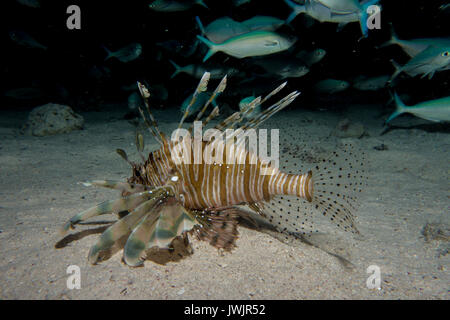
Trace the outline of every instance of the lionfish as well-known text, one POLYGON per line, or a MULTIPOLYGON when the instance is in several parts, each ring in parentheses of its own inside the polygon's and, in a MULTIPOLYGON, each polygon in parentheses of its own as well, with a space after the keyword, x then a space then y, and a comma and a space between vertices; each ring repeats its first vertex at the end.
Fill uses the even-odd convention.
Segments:
MULTIPOLYGON (((334 152, 334 157, 304 173, 298 174, 285 173, 256 156, 243 142, 242 136, 236 133, 255 128, 270 117, 290 104, 301 93, 294 91, 258 114, 253 111, 285 87, 285 82, 263 98, 257 97, 243 109, 231 115, 214 127, 222 135, 208 141, 202 140, 199 145, 191 144, 193 138, 173 138, 169 140, 159 129, 148 103, 150 95, 146 87, 137 82, 146 110, 139 108, 142 117, 149 130, 159 143, 161 148, 149 153, 147 160, 142 154, 143 148, 143 135, 137 134, 136 145, 143 163, 130 162, 124 150, 116 150, 132 166, 132 175, 126 182, 106 180, 91 181, 83 184, 105 187, 121 191, 120 199, 106 201, 74 216, 62 228, 62 235, 79 223, 95 216, 113 213, 118 215, 120 219, 105 230, 90 251, 88 257, 89 263, 96 264, 121 241, 125 243, 123 250, 123 259, 128 266, 140 266, 146 258, 146 250, 155 247, 162 249, 171 249, 175 238, 183 239, 188 244, 188 234, 196 235, 198 239, 207 241, 216 248, 227 250, 234 248, 238 236, 237 225, 241 217, 258 217, 273 225, 279 231, 288 234, 306 234, 312 225, 313 212, 329 217, 332 222, 346 231, 358 233, 352 212, 354 208, 354 198, 351 192, 358 191, 353 172, 358 163, 350 160, 352 154, 334 152), (211 156, 214 161, 193 161, 205 154, 211 156), (226 162, 232 151, 238 162, 226 162), (239 129, 229 136, 224 134, 234 128, 239 129), (336 173, 330 169, 336 167, 336 173)), ((206 91, 210 75, 206 72, 200 81, 178 126, 180 130, 191 108, 200 93, 206 91)), ((215 97, 225 90, 227 80, 226 75, 194 119, 199 121, 215 97)), ((219 109, 217 105, 203 122, 202 127, 218 115, 219 109)), ((187 132, 192 133, 192 125, 187 132)))

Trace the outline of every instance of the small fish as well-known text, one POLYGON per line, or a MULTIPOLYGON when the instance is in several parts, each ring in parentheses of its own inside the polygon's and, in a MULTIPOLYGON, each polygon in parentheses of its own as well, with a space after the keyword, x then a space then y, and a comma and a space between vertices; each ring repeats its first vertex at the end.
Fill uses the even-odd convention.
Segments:
POLYGON ((172 54, 174 54, 187 58, 193 55, 198 47, 199 42, 196 38, 195 41, 192 43, 187 42, 183 42, 179 40, 169 40, 157 43, 155 44, 158 46, 164 49, 172 54))
POLYGON ((210 72, 210 79, 220 79, 227 75, 229 77, 238 74, 239 70, 221 65, 209 65, 205 66, 203 65, 191 64, 181 67, 171 60, 168 61, 174 66, 175 70, 171 77, 171 79, 180 73, 185 73, 195 78, 200 79, 205 72, 210 72))
POLYGON ((399 38, 391 26, 391 39, 380 46, 380 48, 391 45, 395 44, 400 46, 404 51, 407 54, 412 58, 416 56, 422 52, 430 46, 441 47, 446 47, 450 46, 450 38, 424 38, 405 40, 399 38))
POLYGON ((139 93, 135 91, 130 94, 128 98, 128 106, 130 110, 134 110, 138 109, 141 105, 141 97, 139 93))
POLYGON ((335 12, 342 13, 350 13, 359 10, 361 7, 359 0, 313 0, 331 9, 335 12))
POLYGON ((358 78, 354 80, 353 88, 363 91, 377 91, 381 89, 385 88, 391 76, 387 75, 381 75, 383 76, 379 76, 367 78, 363 76, 358 78))
POLYGON ((318 82, 314 87, 316 92, 321 93, 332 94, 346 90, 350 85, 347 81, 342 80, 330 79, 326 79, 318 82))
POLYGON ((339 30, 348 23, 355 22, 359 22, 363 36, 366 37, 368 33, 367 21, 368 17, 367 8, 379 2, 379 0, 369 0, 362 4, 360 4, 358 0, 306 0, 303 5, 298 4, 290 0, 284 0, 285 2, 293 11, 286 21, 288 25, 299 13, 305 13, 317 20, 321 22, 328 22, 339 23, 340 25, 339 30))
POLYGON ((163 84, 153 84, 148 88, 150 92, 151 95, 154 96, 155 101, 162 102, 167 101, 169 94, 167 89, 165 85, 163 84))
MULTIPOLYGON (((251 102, 255 101, 256 97, 254 96, 248 96, 250 97, 243 98, 239 103, 239 108, 242 113, 248 106, 249 106, 251 102)), ((244 117, 248 119, 255 117, 259 114, 261 113, 261 106, 259 105, 257 105, 252 111, 246 114, 244 114, 244 117)))
POLYGON ((327 52, 323 49, 319 48, 309 52, 304 50, 297 53, 295 57, 302 60, 308 67, 310 67, 314 64, 318 63, 319 62, 325 57, 326 53, 327 52))
POLYGON ((65 101, 70 97, 70 94, 68 90, 62 85, 58 83, 55 83, 53 86, 52 90, 57 96, 65 101))
POLYGON ((41 7, 40 2, 39 0, 15 0, 19 3, 28 7, 35 8, 39 8, 41 7))
POLYGON ((242 5, 250 2, 252 0, 233 0, 233 2, 234 6, 238 7, 242 5))
POLYGON ((107 53, 107 58, 106 56, 105 61, 113 57, 117 58, 120 61, 126 63, 132 61, 136 59, 141 55, 142 51, 142 45, 138 43, 132 43, 118 50, 113 52, 111 51, 107 48, 103 46, 103 47, 107 53))
POLYGON ((250 31, 261 30, 270 31, 274 31, 283 25, 284 25, 284 20, 275 17, 267 16, 255 16, 251 18, 240 23, 250 29, 250 31))
POLYGON ((229 17, 222 17, 211 22, 208 26, 204 27, 199 17, 197 15, 196 20, 199 27, 203 36, 207 38, 211 41, 215 43, 221 43, 229 39, 239 35, 247 33, 252 31, 249 27, 239 22, 235 21, 229 17))
POLYGON ((44 93, 40 89, 31 87, 29 88, 19 88, 7 90, 4 94, 5 96, 13 99, 22 100, 30 100, 38 98, 43 97, 44 93))
POLYGON ((206 4, 201 0, 185 0, 181 1, 167 0, 156 0, 149 4, 149 8, 152 10, 160 12, 176 12, 185 11, 189 9, 196 4, 206 7, 204 8, 208 8, 206 4))
MULTIPOLYGON (((111 73, 111 71, 109 68, 102 66, 93 65, 89 70, 88 72, 88 76, 98 81, 106 78, 110 77, 111 73)), ((137 87, 135 86, 137 85, 133 84, 133 90, 137 87)))
MULTIPOLYGON (((270 82, 268 82, 266 77, 257 77, 251 78, 247 77, 240 81, 239 81, 233 90, 227 94, 227 98, 229 96, 237 98, 242 99, 242 97, 251 96, 255 96, 255 93, 269 91, 271 88, 270 82)), ((278 80, 276 83, 278 84, 278 80)))
MULTIPOLYGON (((190 116, 199 112, 201 107, 203 107, 207 101, 211 98, 212 94, 208 92, 200 92, 197 96, 197 97, 194 103, 189 109, 188 116, 190 116)), ((191 94, 184 100, 180 109, 180 110, 183 114, 186 112, 187 108, 192 100, 193 94, 191 94)), ((217 96, 215 99, 213 99, 211 103, 213 107, 217 106, 216 100, 217 96)))
POLYGON ((437 47, 433 46, 429 46, 429 47, 412 58, 403 66, 399 66, 393 59, 391 61, 396 69, 390 80, 391 83, 399 74, 403 72, 407 74, 412 77, 419 75, 423 78, 427 76, 430 80, 433 77, 434 73, 439 71, 446 70, 450 67, 450 46, 441 46, 437 47))
POLYGON ((137 90, 136 89, 136 84, 135 82, 131 82, 133 83, 121 85, 120 88, 121 90, 126 92, 131 91, 137 90))
POLYGON ((309 71, 308 67, 304 64, 302 60, 293 58, 285 57, 267 57, 269 58, 258 59, 254 60, 254 64, 259 66, 263 68, 270 74, 274 75, 278 75, 281 79, 292 78, 298 78, 306 75, 309 71))
POLYGON ((444 4, 439 7, 439 9, 443 11, 449 9, 450 9, 450 3, 448 4, 444 4))
POLYGON ((45 50, 48 48, 46 46, 41 44, 28 34, 22 31, 14 30, 13 30, 9 32, 9 34, 10 38, 19 45, 31 48, 39 48, 45 50))
POLYGON ((428 101, 422 102, 417 104, 413 106, 407 106, 404 104, 396 93, 394 93, 394 97, 396 104, 396 109, 390 116, 386 121, 386 124, 401 114, 405 113, 409 113, 420 118, 436 122, 450 122, 450 96, 428 101))
POLYGON ((283 51, 288 49, 296 42, 297 38, 289 38, 273 32, 263 31, 253 31, 229 39, 222 43, 215 43, 201 36, 196 37, 208 46, 209 50, 202 62, 204 62, 214 54, 217 52, 223 52, 236 58, 241 58, 267 55, 283 51))

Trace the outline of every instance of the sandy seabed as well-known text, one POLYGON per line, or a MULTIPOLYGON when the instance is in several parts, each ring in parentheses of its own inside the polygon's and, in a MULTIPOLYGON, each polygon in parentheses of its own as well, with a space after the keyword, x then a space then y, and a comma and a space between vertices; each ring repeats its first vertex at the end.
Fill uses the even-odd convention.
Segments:
MULTIPOLYGON (((320 249, 304 244, 289 245, 257 230, 240 227, 237 248, 230 253, 221 253, 204 241, 192 240, 193 254, 157 257, 146 261, 144 267, 130 268, 121 261, 122 251, 94 267, 87 262, 87 253, 105 227, 101 224, 80 225, 73 232, 77 237, 69 237, 61 244, 58 229, 73 215, 105 200, 117 198, 117 191, 85 186, 77 183, 95 179, 125 180, 130 174, 129 166, 115 152, 116 148, 127 150, 131 158, 137 159, 134 143, 135 128, 123 117, 124 111, 83 113, 86 121, 84 130, 49 137, 35 137, 20 135, 17 128, 25 121, 26 114, 4 112, 0 124, 0 299, 418 299, 450 299, 449 244, 444 238, 430 239, 423 236, 424 225, 434 223, 444 229, 449 227, 450 189, 450 137, 447 130, 426 130, 430 123, 404 116, 396 124, 420 123, 416 127, 404 129, 396 128, 380 136, 382 120, 379 116, 379 106, 352 106, 347 113, 292 111, 283 111, 272 119, 268 126, 279 127, 282 138, 284 123, 297 121, 299 131, 309 137, 323 138, 324 148, 332 150, 337 139, 327 139, 343 117, 365 124, 367 135, 357 141, 370 160, 368 186, 360 198, 360 207, 356 215, 361 237, 354 239, 350 235, 342 234, 344 249, 355 268, 348 269, 334 257, 320 249), (71 265, 79 265, 81 273, 81 289, 67 289, 67 268, 71 265), (369 289, 366 284, 369 274, 366 269, 372 265, 379 266, 381 274, 381 289, 369 289), (388 150, 375 150, 384 143, 388 150), (59 241, 61 248, 54 248, 59 241)), ((179 120, 177 112, 160 112, 156 116, 163 131, 169 132, 179 120)), ((156 142, 146 134, 147 150, 157 147, 156 142)), ((96 221, 114 221, 115 217, 109 216, 96 221)), ((319 143, 317 139, 311 139, 311 143, 319 143)))

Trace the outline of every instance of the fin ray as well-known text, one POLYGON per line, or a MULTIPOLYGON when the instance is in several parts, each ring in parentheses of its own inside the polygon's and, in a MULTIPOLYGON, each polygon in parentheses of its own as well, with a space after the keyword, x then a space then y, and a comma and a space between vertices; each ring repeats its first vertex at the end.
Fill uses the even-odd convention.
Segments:
POLYGON ((146 191, 144 192, 136 193, 129 196, 118 199, 105 201, 74 216, 62 227, 60 231, 61 235, 66 234, 69 229, 73 229, 75 225, 81 222, 96 216, 113 213, 117 213, 135 208, 143 202, 153 197, 153 191, 146 191))
POLYGON ((99 255, 102 251, 106 251, 112 247, 118 240, 132 232, 134 228, 146 215, 167 198, 168 194, 165 188, 159 188, 154 191, 149 199, 138 206, 126 216, 115 223, 106 230, 100 237, 95 245, 91 247, 88 258, 89 262, 93 264, 98 263, 99 255))

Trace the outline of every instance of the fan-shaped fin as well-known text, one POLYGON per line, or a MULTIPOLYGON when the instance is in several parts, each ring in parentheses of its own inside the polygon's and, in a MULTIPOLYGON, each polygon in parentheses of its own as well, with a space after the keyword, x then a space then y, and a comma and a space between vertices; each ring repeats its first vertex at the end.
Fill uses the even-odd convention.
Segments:
POLYGON ((146 186, 141 184, 130 183, 121 181, 111 180, 94 180, 92 181, 81 183, 86 186, 92 186, 90 185, 101 187, 113 189, 120 191, 122 193, 126 192, 131 194, 133 193, 142 192, 146 190, 146 186))
POLYGON ((133 209, 142 203, 154 197, 157 190, 150 190, 152 191, 147 191, 133 194, 129 196, 118 199, 105 201, 72 217, 60 230, 61 235, 63 235, 70 229, 74 229, 75 225, 90 218, 104 214, 117 213, 124 211, 133 209))
POLYGON ((96 244, 90 249, 88 260, 94 265, 98 260, 100 252, 110 249, 118 240, 132 232, 135 226, 142 220, 145 215, 150 213, 158 205, 168 197, 168 194, 165 188, 158 188, 151 193, 151 198, 140 205, 126 216, 115 223, 106 230, 100 237, 96 244))

